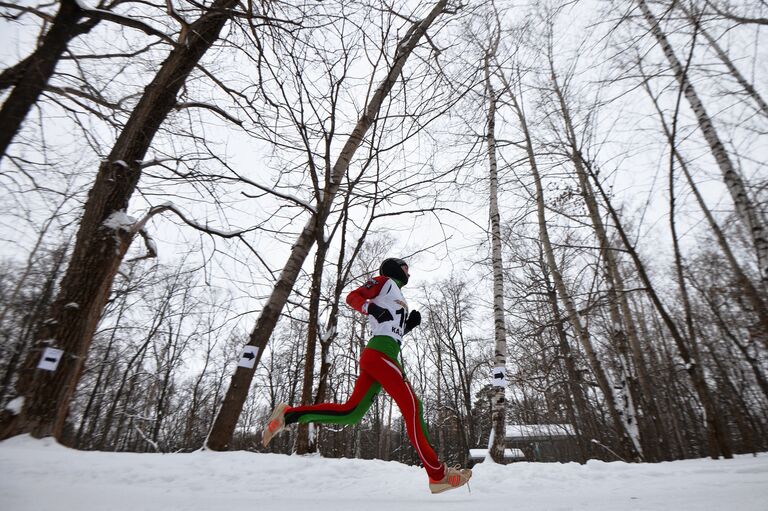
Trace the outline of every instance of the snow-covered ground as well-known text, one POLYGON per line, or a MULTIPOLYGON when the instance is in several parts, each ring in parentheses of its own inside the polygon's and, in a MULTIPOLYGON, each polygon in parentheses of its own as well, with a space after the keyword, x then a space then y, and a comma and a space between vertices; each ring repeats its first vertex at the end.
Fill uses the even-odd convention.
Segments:
POLYGON ((463 488, 434 496, 428 491, 426 475, 421 469, 391 462, 291 456, 240 452, 199 452, 188 454, 146 454, 83 452, 67 449, 52 441, 18 437, 0 443, 0 508, 4 511, 39 510, 107 511, 178 510, 223 511, 247 510, 304 511, 361 511, 558 510, 623 511, 632 510, 711 511, 768 511, 768 454, 716 461, 705 459, 653 464, 610 463, 591 461, 585 465, 520 463, 505 466, 482 464, 475 467, 470 492, 463 488))

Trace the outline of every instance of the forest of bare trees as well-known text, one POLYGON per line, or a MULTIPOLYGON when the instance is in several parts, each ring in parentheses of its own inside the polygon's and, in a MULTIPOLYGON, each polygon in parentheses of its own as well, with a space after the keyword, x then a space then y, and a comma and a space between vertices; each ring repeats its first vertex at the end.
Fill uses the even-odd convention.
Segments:
MULTIPOLYGON (((365 318, 345 305, 344 298, 391 256, 408 259, 412 278, 404 293, 424 321, 403 343, 403 370, 424 404, 425 417, 439 458, 466 466, 470 449, 488 449, 493 460, 503 460, 505 424, 568 425, 572 434, 564 444, 522 446, 528 459, 573 460, 659 461, 707 456, 717 458, 768 450, 768 45, 764 43, 768 3, 762 0, 432 1, 428 2, 315 0, 292 2, 94 0, 47 2, 1 2, 0 111, 0 439, 27 433, 86 450, 161 452, 240 449, 261 452, 260 429, 276 403, 344 402, 355 382, 360 354, 368 339, 365 318)), ((268 451, 418 462, 393 400, 381 393, 363 421, 352 427, 302 426, 275 438, 268 451)))

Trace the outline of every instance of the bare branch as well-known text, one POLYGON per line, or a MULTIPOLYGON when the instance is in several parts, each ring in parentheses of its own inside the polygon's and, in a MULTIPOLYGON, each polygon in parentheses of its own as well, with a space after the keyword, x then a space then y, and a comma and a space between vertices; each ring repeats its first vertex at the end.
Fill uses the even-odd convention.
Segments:
POLYGON ((216 106, 205 103, 199 102, 186 102, 177 104, 174 108, 176 110, 180 110, 188 108, 201 108, 210 110, 229 121, 239 126, 243 126, 243 121, 236 118, 232 116, 220 108, 216 106))

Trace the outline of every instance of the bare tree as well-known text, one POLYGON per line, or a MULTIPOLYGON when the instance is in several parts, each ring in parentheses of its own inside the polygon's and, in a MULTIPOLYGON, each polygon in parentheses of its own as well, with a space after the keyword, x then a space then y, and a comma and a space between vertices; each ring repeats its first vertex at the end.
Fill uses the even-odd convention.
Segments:
POLYGON ((660 24, 645 0, 638 0, 638 5, 655 38, 663 51, 686 98, 697 119, 700 129, 723 176, 723 180, 731 196, 738 214, 752 240, 758 261, 763 288, 768 290, 768 236, 765 225, 749 195, 742 177, 734 166, 713 122, 689 77, 685 67, 681 63, 660 24))
POLYGON ((489 167, 490 194, 489 199, 489 212, 491 227, 490 233, 492 252, 493 284, 494 335, 495 341, 493 377, 494 392, 492 418, 493 427, 489 451, 492 459, 498 463, 504 462, 506 427, 506 367, 507 339, 504 300, 504 275, 502 261, 500 217, 498 202, 498 172, 496 138, 495 132, 497 93, 492 82, 492 62, 496 59, 501 33, 500 23, 494 5, 495 23, 483 59, 483 67, 486 89, 486 97, 488 102, 486 139, 489 167))
POLYGON ((675 143, 673 132, 667 122, 656 97, 652 92, 641 62, 638 67, 645 78, 644 87, 650 98, 659 117, 660 122, 671 152, 684 175, 697 203, 714 235, 731 269, 734 273, 754 311, 760 320, 760 329, 763 333, 761 336, 768 347, 768 305, 761 294, 758 288, 752 281, 740 264, 728 239, 704 199, 693 178, 689 163, 675 143))
POLYGON ((126 219, 125 210, 141 175, 142 162, 155 134, 168 114, 176 105, 176 95, 185 83, 185 79, 216 40, 223 26, 231 17, 236 0, 217 0, 190 26, 183 43, 173 49, 137 105, 107 158, 101 166, 84 211, 73 254, 50 314, 50 319, 36 335, 36 346, 27 359, 16 390, 25 400, 20 415, 5 414, 0 424, 0 438, 28 431, 36 436, 61 435, 70 400, 74 391, 98 321, 109 294, 113 278, 135 235, 139 230, 126 219), (37 366, 44 349, 51 344, 65 353, 55 371, 40 370, 37 366))
POLYGON ((703 374, 704 368, 696 363, 686 340, 672 317, 656 292, 643 263, 622 225, 618 214, 611 202, 590 162, 586 161, 582 155, 582 160, 610 215, 625 248, 632 258, 641 280, 646 287, 648 295, 672 337, 679 353, 685 364, 687 372, 704 408, 709 441, 709 452, 712 459, 717 459, 721 454, 727 458, 732 457, 726 426, 703 374))
POLYGON ((753 100, 759 111, 763 116, 768 117, 768 104, 765 100, 743 74, 715 38, 702 24, 703 11, 697 11, 693 4, 691 10, 686 7, 684 2, 675 2, 674 5, 684 13, 697 32, 704 36, 709 45, 716 54, 728 71, 741 87, 744 93, 753 100))
MULTIPOLYGON (((17 64, 4 70, 0 76, 0 88, 14 87, 0 109, 0 161, 6 154, 9 146, 21 127, 30 110, 46 87, 71 40, 89 32, 103 19, 142 30, 146 33, 173 42, 170 38, 160 31, 136 19, 119 15, 109 11, 114 7, 125 2, 125 0, 115 0, 108 2, 100 2, 95 9, 88 9, 75 0, 61 0, 59 9, 50 21, 50 26, 32 53, 17 64)), ((18 10, 25 9, 19 5, 18 10)))
POLYGON ((208 439, 207 446, 214 450, 224 450, 228 447, 256 368, 303 264, 314 242, 319 226, 324 226, 343 178, 355 154, 362 143, 368 131, 378 118, 381 106, 399 77, 408 58, 425 35, 428 29, 439 15, 447 11, 448 0, 441 0, 435 4, 424 18, 412 24, 397 45, 394 57, 385 77, 373 93, 350 136, 344 145, 326 179, 324 186, 309 220, 292 247, 290 255, 270 296, 264 306, 251 335, 248 345, 257 347, 258 351, 253 367, 237 367, 228 391, 208 439))
POLYGON ((587 328, 566 286, 565 280, 556 259, 547 221, 544 191, 541 175, 538 169, 536 153, 532 136, 529 129, 528 121, 518 96, 520 92, 509 87, 508 97, 513 108, 522 132, 528 162, 534 182, 539 232, 546 263, 551 274, 558 296, 563 302, 570 322, 583 349, 586 354, 593 373, 603 394, 616 434, 622 441, 622 452, 642 457, 642 450, 637 438, 631 435, 629 424, 623 421, 617 405, 612 384, 594 348, 587 328))

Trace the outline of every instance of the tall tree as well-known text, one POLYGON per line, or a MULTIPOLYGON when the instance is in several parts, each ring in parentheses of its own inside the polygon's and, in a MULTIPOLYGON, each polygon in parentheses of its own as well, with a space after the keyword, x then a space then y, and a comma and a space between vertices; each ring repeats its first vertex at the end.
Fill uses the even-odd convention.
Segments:
POLYGON ((135 28, 168 41, 173 42, 167 35, 136 19, 118 15, 109 11, 117 4, 126 3, 122 0, 116 0, 109 2, 100 2, 95 9, 84 8, 82 3, 75 0, 60 0, 59 10, 51 21, 50 26, 32 53, 17 64, 4 70, 0 76, 0 89, 13 88, 0 109, 0 161, 6 154, 9 146, 20 129, 29 112, 48 84, 58 64, 72 39, 88 33, 103 19, 135 28))
POLYGON ((751 238, 757 257, 763 289, 768 290, 768 232, 763 219, 749 195, 742 176, 734 166, 714 124, 692 82, 686 69, 678 58, 671 43, 662 29, 660 24, 645 0, 638 0, 638 5, 655 38, 667 59, 676 79, 697 119, 699 127, 723 176, 723 180, 733 200, 737 214, 751 238))
MULTIPOLYGON (((554 94, 553 102, 562 122, 565 151, 575 171, 579 186, 579 191, 583 199, 598 242, 600 260, 603 266, 607 284, 608 306, 612 326, 611 333, 615 348, 626 357, 620 365, 625 373, 624 377, 626 381, 632 366, 636 369, 641 391, 642 406, 646 413, 648 419, 645 429, 650 439, 644 442, 649 448, 645 453, 648 460, 655 461, 664 458, 664 443, 663 428, 645 353, 637 335, 634 319, 628 301, 624 281, 617 258, 617 252, 610 241, 609 234, 581 158, 583 149, 580 141, 587 138, 579 136, 567 98, 567 91, 562 83, 568 83, 568 78, 560 81, 555 67, 553 46, 550 41, 547 51, 549 66, 551 90, 554 94)), ((622 416, 625 423, 639 420, 633 411, 627 410, 622 416)), ((638 431, 633 434, 639 450, 641 438, 638 431)), ((627 424, 626 427, 633 431, 637 424, 627 424)), ((626 387, 623 392, 629 392, 626 387)))
POLYGON ((729 265, 759 321, 758 336, 768 348, 768 303, 752 280, 747 274, 735 254, 727 237, 710 208, 706 203, 698 185, 695 183, 689 163, 682 153, 670 127, 667 122, 658 100, 650 88, 649 80, 640 61, 638 65, 641 73, 645 78, 644 87, 653 104, 671 152, 684 175, 691 191, 711 230, 729 265))
POLYGON ((744 93, 753 100, 759 111, 764 116, 768 118, 768 103, 743 74, 715 38, 703 25, 702 21, 703 11, 697 12, 696 8, 692 5, 692 10, 686 7, 684 2, 677 1, 673 4, 684 13, 697 32, 701 33, 707 41, 709 45, 728 70, 731 75, 741 87, 744 93))
POLYGON ((27 359, 17 385, 17 393, 25 399, 20 414, 5 413, 0 421, 0 438, 26 432, 38 437, 53 435, 58 438, 63 430, 70 402, 88 353, 93 334, 108 298, 113 279, 136 234, 142 228, 124 214, 142 173, 142 162, 160 126, 177 103, 176 96, 184 85, 187 77, 218 38, 225 23, 232 17, 237 0, 215 0, 189 28, 181 44, 174 47, 137 104, 109 154, 101 165, 84 210, 72 256, 46 323, 36 334, 36 344, 27 359), (37 368, 46 347, 55 347, 63 352, 60 362, 54 371, 37 368))
POLYGON ((647 293, 673 340, 680 356, 685 364, 686 371, 695 389, 704 410, 704 417, 708 438, 708 449, 711 457, 716 460, 721 454, 728 459, 733 456, 730 445, 726 423, 717 405, 717 401, 704 375, 705 368, 696 362, 686 339, 678 327, 668 309, 661 300, 636 249, 622 225, 620 218, 591 163, 581 155, 582 161, 595 187, 598 191, 620 237, 625 248, 631 257, 638 272, 638 276, 646 288, 647 293))
POLYGON ((290 255, 284 266, 279 278, 264 306, 249 339, 248 345, 259 349, 252 367, 237 367, 206 444, 209 449, 224 450, 228 448, 256 369, 285 304, 292 290, 302 266, 315 241, 318 226, 324 226, 330 213, 332 205, 344 177, 354 156, 372 125, 377 121, 382 104, 399 78, 406 62, 427 31, 440 14, 447 12, 448 0, 439 0, 424 18, 413 23, 399 41, 386 76, 373 93, 329 173, 309 219, 292 247, 290 255))
POLYGON ((483 67, 485 82, 485 94, 487 101, 486 142, 489 170, 489 213, 491 228, 490 234, 492 251, 493 286, 494 337, 495 343, 492 380, 493 378, 494 394, 492 398, 492 441, 489 449, 491 457, 496 463, 504 462, 506 430, 506 368, 507 338, 504 301, 504 275, 502 261, 499 203, 497 149, 495 130, 497 102, 497 95, 492 82, 492 63, 497 54, 501 35, 501 27, 494 5, 495 22, 483 59, 483 67))
POLYGON ((522 105, 521 94, 508 86, 508 96, 522 132, 527 159, 533 179, 539 234, 546 262, 559 298, 563 301, 569 321, 586 355, 593 373, 603 394, 616 435, 620 439, 621 449, 625 456, 642 456, 642 452, 636 438, 632 438, 627 424, 623 421, 615 399, 614 390, 607 373, 593 345, 590 334, 566 286, 565 279, 556 258, 546 217, 546 199, 537 160, 533 137, 530 131, 528 120, 522 105))

